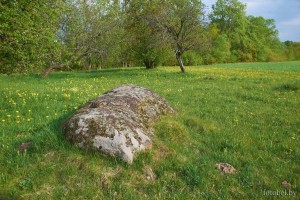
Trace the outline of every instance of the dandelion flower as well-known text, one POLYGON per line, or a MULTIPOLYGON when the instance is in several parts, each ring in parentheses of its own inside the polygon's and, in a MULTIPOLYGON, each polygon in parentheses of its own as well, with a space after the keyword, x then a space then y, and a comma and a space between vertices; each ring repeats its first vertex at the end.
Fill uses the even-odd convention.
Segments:
POLYGON ((70 97, 70 94, 68 94, 64 93, 63 95, 62 93, 63 97, 68 98, 70 97))

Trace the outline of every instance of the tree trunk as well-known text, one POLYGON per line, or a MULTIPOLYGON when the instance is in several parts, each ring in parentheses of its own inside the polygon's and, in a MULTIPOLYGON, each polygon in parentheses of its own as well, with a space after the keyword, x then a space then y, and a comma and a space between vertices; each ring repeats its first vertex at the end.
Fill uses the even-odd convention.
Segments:
POLYGON ((182 54, 179 52, 176 53, 176 58, 180 67, 182 73, 185 73, 186 72, 183 64, 182 58, 182 54))
POLYGON ((146 67, 146 69, 153 69, 155 67, 154 62, 155 61, 144 61, 144 63, 146 67))
POLYGON ((52 73, 54 70, 61 69, 59 70, 65 69, 68 67, 64 65, 52 65, 44 69, 43 73, 41 75, 42 78, 45 78, 49 76, 51 72, 52 73))

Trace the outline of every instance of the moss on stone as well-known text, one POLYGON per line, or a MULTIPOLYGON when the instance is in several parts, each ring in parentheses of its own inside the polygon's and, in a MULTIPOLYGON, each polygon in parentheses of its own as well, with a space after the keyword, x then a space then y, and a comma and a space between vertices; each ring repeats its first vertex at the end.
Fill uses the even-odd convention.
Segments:
POLYGON ((166 101, 157 94, 145 88, 133 85, 123 85, 108 92, 88 102, 83 106, 69 119, 64 123, 63 128, 67 139, 72 142, 83 148, 94 148, 108 154, 120 156, 123 160, 130 163, 133 159, 135 153, 141 150, 152 147, 152 141, 150 137, 152 133, 151 123, 159 120, 162 114, 174 113, 174 111, 166 101))

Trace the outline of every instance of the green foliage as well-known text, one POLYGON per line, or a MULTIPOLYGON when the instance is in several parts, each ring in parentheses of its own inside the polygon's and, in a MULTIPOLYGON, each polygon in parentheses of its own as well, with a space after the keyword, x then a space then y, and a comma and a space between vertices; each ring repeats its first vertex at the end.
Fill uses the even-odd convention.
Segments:
POLYGON ((213 41, 212 55, 216 60, 217 63, 225 63, 230 62, 231 51, 230 53, 231 46, 230 42, 226 35, 222 34, 221 34, 213 41))
POLYGON ((67 0, 63 1, 55 0, 44 0, 38 1, 20 0, 14 1, 2 0, 0 6, 0 73, 10 74, 15 73, 26 73, 50 68, 63 69, 79 69, 88 70, 120 66, 127 67, 145 65, 147 69, 162 65, 169 66, 179 64, 182 71, 185 71, 184 64, 191 65, 238 62, 261 62, 295 60, 300 60, 299 43, 290 41, 284 43, 280 42, 274 20, 260 17, 246 15, 246 5, 237 0, 218 0, 212 7, 212 12, 208 14, 204 12, 204 4, 199 0, 130 0, 123 1, 117 0, 113 1, 103 0, 67 0), (207 16, 210 21, 206 20, 207 16))
POLYGON ((213 48, 210 55, 207 57, 214 62, 241 62, 264 61, 281 61, 285 59, 284 48, 280 42, 278 36, 278 32, 274 23, 274 20, 270 19, 265 19, 262 17, 247 16, 245 11, 247 6, 237 0, 218 0, 215 5, 212 6, 213 11, 209 16, 213 25, 212 28, 220 30, 213 33, 213 48))
POLYGON ((61 6, 60 1, 54 1, 44 0, 36 2, 37 1, 31 1, 21 0, 19 1, 1 1, 0 6, 1 13, 0 18, 0 73, 16 73, 14 72, 24 73, 29 72, 35 69, 40 69, 50 63, 60 45, 56 42, 56 35, 59 25, 59 14, 61 6))
POLYGON ((151 1, 138 0, 134 0, 130 2, 126 17, 125 24, 127 33, 132 36, 130 37, 135 58, 146 66, 147 70, 158 66, 162 62, 164 54, 163 52, 167 50, 167 44, 164 40, 162 36, 153 23, 151 24, 152 7, 153 2, 151 1))
POLYGON ((85 1, 76 0, 78 1, 69 1, 65 4, 67 12, 62 17, 61 29, 59 31, 60 40, 67 49, 67 59, 70 65, 77 65, 85 67, 86 69, 99 68, 106 64, 109 56, 114 57, 118 55, 118 54, 112 51, 119 49, 119 43, 115 40, 119 41, 123 33, 123 31, 119 29, 120 19, 118 7, 106 1, 93 1, 93 3, 89 3, 85 1))
POLYGON ((182 58, 184 63, 186 64, 184 65, 191 66, 198 66, 203 64, 203 59, 201 53, 200 53, 196 51, 191 50, 191 51, 186 52, 183 56, 182 58))
POLYGON ((174 51, 177 60, 182 72, 185 72, 185 70, 182 59, 183 54, 187 51, 193 49, 202 50, 204 45, 207 41, 206 29, 203 21, 204 17, 203 5, 201 1, 197 0, 174 0, 170 1, 154 1, 156 6, 152 9, 155 14, 151 20, 155 23, 157 27, 161 29, 161 33, 167 36, 174 51))
POLYGON ((212 12, 209 16, 212 22, 216 24, 221 33, 225 33, 230 35, 230 39, 234 39, 235 36, 238 41, 239 36, 237 35, 240 34, 244 34, 244 27, 247 22, 246 21, 246 5, 242 3, 237 0, 217 0, 217 1, 212 7, 212 12))
POLYGON ((285 47, 286 55, 288 60, 300 60, 300 42, 285 41, 284 44, 286 48, 285 47))
MULTIPOLYGON (((230 46, 230 50, 233 57, 232 56, 230 62, 243 61, 248 61, 249 57, 245 51, 248 39, 246 36, 246 27, 248 24, 246 13, 246 5, 242 3, 237 0, 218 0, 212 7, 212 12, 209 16, 212 23, 216 24, 217 27, 222 35, 220 38, 216 38, 220 41, 215 41, 217 45, 223 45, 223 48, 228 48, 230 46), (229 45, 225 43, 228 41, 231 43, 229 45), (227 38, 229 39, 227 41, 223 40, 227 38)), ((216 51, 215 56, 220 56, 218 51, 217 53, 216 51)), ((217 57, 216 59, 222 59, 217 57)))

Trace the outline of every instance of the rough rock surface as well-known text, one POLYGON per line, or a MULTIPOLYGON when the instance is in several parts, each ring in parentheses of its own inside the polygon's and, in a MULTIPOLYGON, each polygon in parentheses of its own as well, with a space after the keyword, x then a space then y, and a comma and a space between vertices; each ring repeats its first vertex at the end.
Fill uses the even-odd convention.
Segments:
POLYGON ((282 187, 286 188, 290 188, 291 186, 291 185, 287 180, 283 180, 285 181, 282 181, 282 187))
POLYGON ((237 172, 237 170, 231 165, 227 163, 217 163, 216 166, 223 174, 233 174, 237 172))
POLYGON ((152 144, 151 136, 152 132, 150 125, 153 122, 158 120, 162 114, 174 113, 174 111, 166 101, 157 94, 145 88, 133 85, 122 85, 88 102, 82 107, 69 119, 63 124, 63 129, 68 140, 83 148, 95 148, 105 153, 118 156, 123 160, 129 163, 132 163, 135 153, 144 149, 151 148, 152 144))

